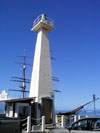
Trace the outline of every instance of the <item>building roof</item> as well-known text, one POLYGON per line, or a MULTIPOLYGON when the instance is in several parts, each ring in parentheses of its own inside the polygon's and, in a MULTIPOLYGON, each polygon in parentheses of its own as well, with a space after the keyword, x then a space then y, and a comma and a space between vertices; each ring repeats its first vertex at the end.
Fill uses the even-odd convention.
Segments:
POLYGON ((35 100, 35 97, 31 97, 29 98, 25 98, 13 99, 1 100, 0 101, 1 102, 9 103, 10 102, 30 102, 35 100))

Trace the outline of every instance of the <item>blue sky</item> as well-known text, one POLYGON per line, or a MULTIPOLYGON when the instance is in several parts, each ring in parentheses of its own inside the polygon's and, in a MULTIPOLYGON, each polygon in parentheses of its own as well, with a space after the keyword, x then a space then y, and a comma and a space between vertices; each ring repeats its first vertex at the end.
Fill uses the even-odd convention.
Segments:
MULTIPOLYGON (((22 61, 22 59, 15 57, 23 54, 24 49, 26 49, 26 54, 33 57, 34 53, 35 44, 36 38, 36 33, 31 32, 32 24, 34 19, 39 15, 43 13, 54 20, 55 29, 49 33, 49 37, 50 43, 50 47, 53 52, 51 52, 51 56, 55 57, 56 59, 54 62, 52 59, 52 67, 53 75, 59 77, 60 81, 59 83, 54 83, 54 88, 63 91, 60 93, 55 93, 55 99, 56 109, 73 109, 91 100, 93 94, 96 94, 96 97, 100 97, 100 0, 8 0, 0 0, 0 93, 4 89, 8 91, 9 88, 14 89, 12 88, 17 88, 18 84, 10 82, 11 76, 21 76, 21 66, 14 63, 17 61, 22 61)), ((31 78, 31 67, 27 67, 27 77, 31 78)), ((100 99, 96 103, 97 109, 100 109, 100 99)), ((18 94, 10 92, 10 96, 14 97, 18 94)), ((32 64, 32 59, 28 59, 27 62, 32 64)), ((92 104, 87 108, 93 108, 93 104, 92 104)))

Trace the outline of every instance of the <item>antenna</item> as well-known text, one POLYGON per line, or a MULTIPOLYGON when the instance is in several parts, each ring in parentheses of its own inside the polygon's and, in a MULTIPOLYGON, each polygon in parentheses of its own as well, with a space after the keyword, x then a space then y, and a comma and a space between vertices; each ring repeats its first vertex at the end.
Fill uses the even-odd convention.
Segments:
POLYGON ((23 99, 25 96, 25 92, 29 92, 30 91, 26 91, 26 83, 30 83, 31 82, 30 79, 26 79, 26 65, 33 66, 30 64, 26 64, 26 58, 30 58, 32 57, 27 57, 26 55, 26 51, 24 48, 24 56, 17 56, 23 58, 23 62, 17 62, 18 64, 22 64, 23 76, 24 77, 11 77, 13 78, 9 81, 20 82, 22 82, 22 85, 19 87, 23 89, 19 90, 9 89, 11 91, 19 91, 23 93, 23 99))

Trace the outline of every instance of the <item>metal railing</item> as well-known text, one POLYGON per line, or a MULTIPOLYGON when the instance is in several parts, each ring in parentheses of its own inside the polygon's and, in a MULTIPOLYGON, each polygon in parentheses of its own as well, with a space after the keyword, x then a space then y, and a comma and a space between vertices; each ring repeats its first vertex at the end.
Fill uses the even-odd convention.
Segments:
POLYGON ((54 26, 54 21, 51 19, 47 17, 43 14, 42 14, 38 16, 33 22, 33 28, 35 26, 40 22, 42 22, 51 26, 54 26), (45 19, 43 19, 43 15, 45 16, 45 19))

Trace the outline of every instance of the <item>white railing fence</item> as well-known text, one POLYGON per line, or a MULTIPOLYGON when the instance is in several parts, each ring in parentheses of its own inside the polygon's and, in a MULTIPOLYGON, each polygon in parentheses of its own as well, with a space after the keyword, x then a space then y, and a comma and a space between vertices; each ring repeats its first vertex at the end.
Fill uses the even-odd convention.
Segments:
POLYGON ((63 115, 56 115, 55 117, 56 127, 60 128, 61 126, 63 128, 70 124, 73 124, 71 123, 75 122, 80 119, 88 117, 88 116, 74 115, 69 116, 63 115))
POLYGON ((47 17, 43 14, 39 15, 33 22, 33 28, 35 26, 40 22, 42 22, 51 26, 54 26, 54 21, 51 19, 47 17))
POLYGON ((36 131, 40 130, 38 131, 45 131, 45 116, 42 116, 42 118, 34 119, 36 118, 31 118, 31 116, 28 116, 26 119, 21 120, 23 121, 21 122, 25 121, 24 125, 23 123, 22 126, 22 133, 23 133, 27 132, 26 133, 30 132, 38 130, 36 131), (38 121, 39 120, 43 122, 38 123, 40 124, 34 125, 32 124, 31 120, 33 120, 38 121), (27 119, 27 123, 26 120, 27 119), (23 128, 24 127, 26 128, 23 128))

